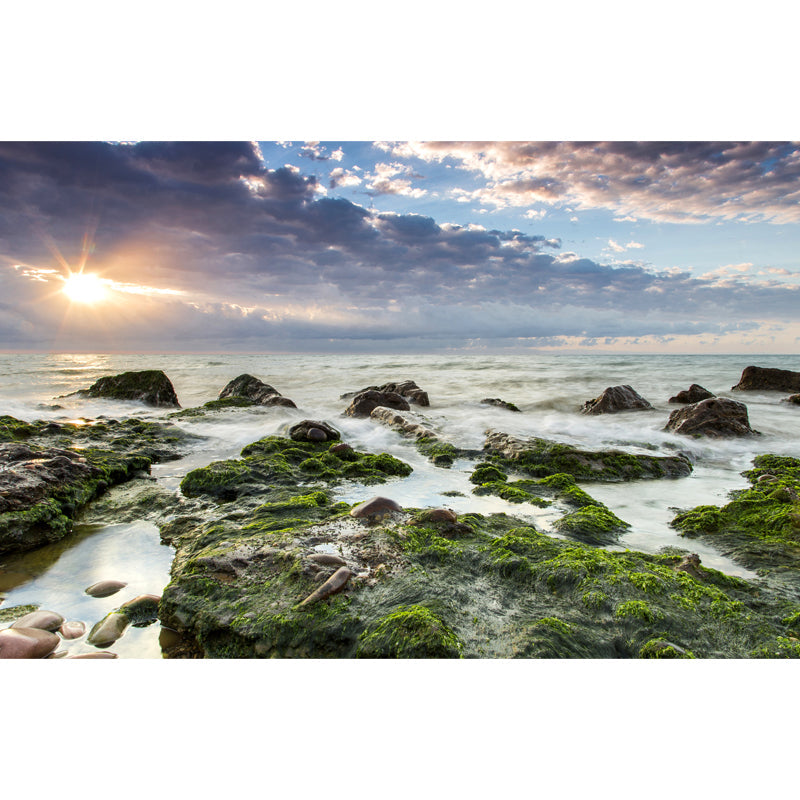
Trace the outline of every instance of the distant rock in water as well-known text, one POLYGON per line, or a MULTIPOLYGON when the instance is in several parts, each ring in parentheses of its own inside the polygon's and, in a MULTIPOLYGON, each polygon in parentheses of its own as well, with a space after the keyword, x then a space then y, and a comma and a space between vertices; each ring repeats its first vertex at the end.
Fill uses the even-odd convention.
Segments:
POLYGON ((126 372, 118 375, 105 377, 98 380, 89 389, 77 391, 79 395, 120 400, 138 401, 151 406, 181 408, 172 383, 162 370, 146 370, 144 371, 126 372))
POLYGON ((430 406, 428 394, 424 391, 413 381, 408 380, 397 383, 387 383, 381 386, 370 386, 356 392, 352 392, 341 395, 341 399, 350 399, 364 393, 373 391, 383 393, 391 393, 399 395, 408 402, 416 404, 425 407, 430 406))
POLYGON ((746 404, 726 398, 713 397, 672 412, 664 430, 683 435, 719 437, 734 437, 758 435, 750 426, 746 404))
POLYGON ((481 404, 496 406, 513 412, 520 412, 520 409, 515 405, 513 403, 507 402, 497 398, 487 398, 480 401, 481 404))
POLYGON ((628 410, 652 410, 652 405, 628 385, 605 388, 600 396, 592 400, 587 401, 582 407, 581 412, 587 414, 615 413, 628 410))
POLYGON ((248 374, 243 374, 232 380, 223 388, 219 395, 218 400, 230 398, 242 398, 250 401, 255 404, 268 406, 279 405, 297 408, 296 404, 290 399, 281 395, 275 388, 248 374))
POLYGON ((783 401, 791 404, 800 405, 800 393, 794 394, 783 400, 783 401))
POLYGON ((434 439, 438 438, 434 432, 417 423, 411 421, 389 408, 382 406, 378 406, 370 413, 370 418, 388 426, 398 431, 406 436, 412 436, 416 438, 429 438, 434 439))
POLYGON ((676 395, 668 399, 668 403, 692 404, 715 396, 714 394, 698 384, 692 384, 688 390, 681 391, 676 395))
POLYGON ((321 442, 330 441, 336 441, 340 440, 341 436, 340 432, 324 422, 312 420, 304 420, 290 427, 289 432, 290 438, 295 441, 321 442))
POLYGON ((410 410, 410 405, 402 396, 394 392, 385 392, 370 389, 359 393, 354 396, 350 405, 344 413, 348 416, 357 417, 368 417, 376 407, 383 406, 397 410, 406 411, 410 410))
POLYGON ((771 390, 795 392, 800 392, 800 372, 771 368, 766 368, 754 366, 748 366, 743 371, 739 383, 732 387, 732 390, 771 390))

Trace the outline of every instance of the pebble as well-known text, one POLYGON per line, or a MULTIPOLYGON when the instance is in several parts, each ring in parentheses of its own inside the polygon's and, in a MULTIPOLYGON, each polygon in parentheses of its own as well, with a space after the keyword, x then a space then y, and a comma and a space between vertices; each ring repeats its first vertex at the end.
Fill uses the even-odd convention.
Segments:
POLYGON ((383 497, 377 496, 356 506, 350 511, 350 515, 357 518, 381 519, 393 512, 403 511, 402 507, 393 500, 383 497))
POLYGON ((321 565, 329 565, 346 566, 346 561, 339 556, 329 553, 314 553, 308 556, 308 560, 321 565))
POLYGON ((118 658, 118 655, 112 652, 106 651, 101 652, 87 653, 71 656, 66 656, 67 659, 114 659, 118 658))
POLYGON ((300 606, 308 605, 321 600, 337 592, 342 590, 352 575, 351 571, 346 567, 340 567, 326 582, 300 603, 300 606))
POLYGON ((44 658, 54 651, 60 642, 59 637, 53 633, 36 628, 9 628, 0 631, 0 659, 19 659, 44 658))
POLYGON ((111 580, 106 580, 95 583, 86 589, 85 593, 93 597, 100 598, 112 595, 129 584, 126 582, 111 580))
POLYGON ((320 429, 315 427, 312 427, 307 430, 306 435, 307 440, 313 442, 323 442, 327 441, 327 434, 320 429))
POLYGON ((57 630, 64 622, 66 618, 55 612, 44 610, 38 610, 29 613, 12 623, 11 628, 33 628, 53 632, 57 630))
POLYGON ((59 631, 64 639, 71 640, 79 638, 85 634, 86 630, 86 625, 81 621, 66 621, 60 626, 59 631))
POLYGON ((94 626, 90 632, 86 642, 99 647, 105 647, 110 645, 117 641, 122 635, 130 623, 130 621, 124 613, 118 612, 112 612, 94 626))

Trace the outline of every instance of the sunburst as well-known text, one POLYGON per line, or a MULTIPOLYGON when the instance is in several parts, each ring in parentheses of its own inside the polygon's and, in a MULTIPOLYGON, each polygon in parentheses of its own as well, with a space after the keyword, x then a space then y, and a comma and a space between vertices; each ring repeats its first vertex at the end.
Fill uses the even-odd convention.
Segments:
POLYGON ((62 291, 71 301, 90 305, 98 303, 107 298, 108 294, 104 280, 94 273, 77 272, 71 274, 65 279, 62 291))

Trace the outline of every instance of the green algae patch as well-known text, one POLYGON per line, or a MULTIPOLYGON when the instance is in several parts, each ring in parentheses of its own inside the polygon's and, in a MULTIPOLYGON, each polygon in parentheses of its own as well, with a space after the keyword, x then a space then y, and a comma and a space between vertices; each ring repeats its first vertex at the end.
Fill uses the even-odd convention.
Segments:
POLYGON ((242 458, 216 462, 189 472, 181 482, 181 490, 186 497, 208 496, 220 502, 230 502, 242 496, 262 493, 269 487, 296 487, 312 482, 330 485, 346 480, 354 480, 366 484, 382 483, 393 477, 406 477, 413 469, 407 464, 386 453, 376 455, 349 450, 339 453, 331 450, 331 443, 301 442, 278 436, 270 436, 246 446, 241 452, 242 458))
POLYGON ((556 529, 564 534, 587 543, 599 545, 616 543, 620 534, 631 526, 619 518, 606 507, 599 504, 588 504, 577 509, 556 520, 553 524, 556 529))
POLYGON ((399 607, 396 611, 381 618, 361 634, 356 656, 360 658, 460 658, 463 650, 463 643, 453 631, 443 620, 428 608, 421 605, 414 605, 406 607, 399 607))
POLYGON ((5 441, 13 441, 24 440, 37 433, 37 427, 7 415, 0 416, 0 442, 5 441))
POLYGON ((473 484, 480 485, 495 482, 506 482, 508 478, 508 474, 502 471, 492 464, 478 464, 469 479, 473 484))
POLYGON ((751 482, 751 488, 730 493, 732 500, 725 506, 699 506, 678 514, 670 523, 684 536, 702 538, 728 556, 748 567, 758 570, 765 574, 769 571, 792 573, 795 585, 800 558, 800 459, 768 454, 754 458, 754 468, 742 474, 751 482))
POLYGON ((472 454, 472 452, 463 450, 448 443, 432 437, 421 437, 416 440, 415 444, 419 452, 425 456, 436 466, 444 468, 450 468, 456 459, 463 456, 472 454))
POLYGON ((648 641, 640 648, 638 657, 644 659, 694 659, 695 657, 692 652, 678 646, 661 638, 656 638, 648 641))

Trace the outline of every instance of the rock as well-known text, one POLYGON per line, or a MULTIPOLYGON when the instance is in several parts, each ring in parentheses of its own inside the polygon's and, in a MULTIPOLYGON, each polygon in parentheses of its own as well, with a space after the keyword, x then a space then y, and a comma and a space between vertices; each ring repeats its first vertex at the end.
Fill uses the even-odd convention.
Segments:
POLYGON ((503 469, 523 472, 533 477, 540 478, 559 473, 567 473, 580 480, 592 480, 608 482, 642 479, 685 477, 692 472, 692 464, 685 455, 667 456, 654 456, 628 453, 617 450, 602 450, 598 451, 582 450, 569 445, 538 438, 521 439, 501 432, 487 431, 484 447, 485 453, 496 456, 492 459, 503 469))
POLYGON ((768 473, 764 473, 757 478, 757 483, 775 483, 780 480, 774 475, 768 473))
POLYGON ((750 427, 746 405, 727 398, 713 397, 671 412, 668 422, 663 430, 682 435, 702 435, 714 437, 733 437, 755 435, 759 434, 750 427))
POLYGON ((731 390, 773 390, 795 392, 800 392, 800 372, 771 368, 766 368, 754 366, 748 366, 743 371, 739 383, 733 386, 731 390))
POLYGON ((87 638, 87 642, 98 647, 105 647, 109 646, 118 640, 123 634, 130 623, 128 616, 124 613, 116 611, 110 613, 103 619, 94 625, 87 638))
POLYGON ((615 413, 628 410, 652 410, 652 405, 628 385, 613 387, 607 387, 597 398, 587 401, 581 409, 581 413, 592 414, 615 413))
POLYGON ((388 498, 377 496, 354 507, 350 512, 350 516, 357 518, 366 518, 370 520, 376 520, 381 519, 395 512, 401 512, 403 509, 399 504, 388 498))
POLYGON ((376 390, 366 390, 355 395, 350 405, 344 412, 346 415, 354 417, 368 417, 374 409, 379 406, 385 406, 397 410, 410 410, 410 404, 400 395, 393 392, 383 392, 376 390))
POLYGON ((114 659, 118 658, 118 655, 109 651, 105 651, 101 652, 85 653, 72 656, 66 656, 66 659, 114 659))
POLYGON ((497 398, 487 398, 480 401, 480 403, 499 407, 514 412, 520 412, 520 409, 515 405, 513 403, 507 402, 497 398))
POLYGON ((95 382, 90 388, 76 393, 88 397, 96 397, 120 400, 138 401, 151 406, 181 408, 172 383, 162 370, 146 370, 127 372, 113 376, 104 377, 95 382))
POLYGON ((342 558, 334 554, 326 553, 314 553, 308 556, 308 560, 314 563, 325 566, 331 565, 340 566, 345 566, 347 562, 342 558))
POLYGON ((258 405, 282 405, 296 408, 295 403, 288 398, 284 397, 273 387, 248 374, 243 374, 229 382, 221 391, 218 398, 220 400, 228 398, 244 398, 258 405))
POLYGON ((441 507, 440 508, 428 509, 421 511, 415 518, 413 524, 423 524, 431 522, 446 522, 453 523, 457 522, 457 515, 452 509, 441 507))
POLYGON ((715 396, 714 394, 698 384, 692 384, 688 390, 681 391, 676 395, 670 398, 667 402, 672 403, 692 404, 715 396))
POLYGON ((783 401, 791 404, 800 405, 800 393, 794 394, 784 399, 783 401))
POLYGON ((416 438, 427 438, 436 439, 437 437, 434 432, 417 423, 412 422, 390 408, 379 406, 372 410, 370 414, 370 418, 396 430, 406 436, 412 436, 416 438))
POLYGON ((44 610, 38 610, 25 615, 11 624, 11 628, 33 628, 53 632, 57 630, 64 622, 66 618, 55 612, 44 610))
POLYGON ((120 606, 118 611, 123 614, 135 625, 140 626, 154 621, 157 619, 160 596, 149 594, 145 594, 128 601, 120 606))
POLYGON ((67 640, 71 640, 79 638, 85 634, 86 630, 86 625, 81 621, 66 621, 60 626, 59 631, 62 637, 67 640))
POLYGON ((112 595, 129 584, 125 582, 113 580, 105 580, 93 584, 85 590, 85 593, 96 598, 102 598, 112 595))
POLYGON ((329 451, 340 456, 346 456, 355 453, 352 447, 348 444, 341 442, 330 447, 329 451))
POLYGON ((701 563, 699 555, 693 553, 686 556, 676 565, 673 567, 675 571, 681 571, 686 573, 697 580, 702 580, 702 575, 698 569, 701 563))
POLYGON ((340 567, 331 577, 316 590, 298 605, 303 606, 312 604, 342 590, 350 578, 353 573, 346 567, 340 567))
POLYGON ((409 402, 425 407, 430 405, 427 392, 421 390, 414 381, 407 380, 399 383, 392 382, 379 386, 370 386, 356 392, 352 392, 341 395, 341 399, 349 399, 354 398, 360 394, 372 391, 383 393, 387 393, 398 394, 409 402))
POLYGON ((297 441, 321 442, 328 441, 335 441, 341 438, 340 432, 324 422, 312 420, 304 420, 289 427, 289 435, 292 440, 297 441))
POLYGON ((0 659, 21 659, 44 658, 54 651, 60 642, 59 637, 53 633, 36 628, 11 628, 0 631, 0 659))

